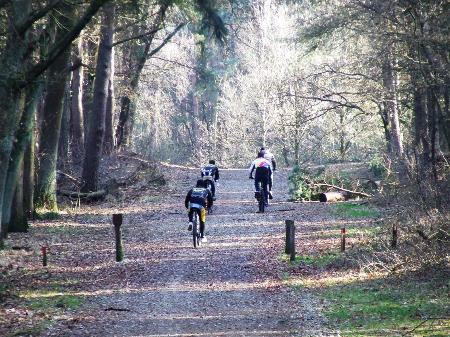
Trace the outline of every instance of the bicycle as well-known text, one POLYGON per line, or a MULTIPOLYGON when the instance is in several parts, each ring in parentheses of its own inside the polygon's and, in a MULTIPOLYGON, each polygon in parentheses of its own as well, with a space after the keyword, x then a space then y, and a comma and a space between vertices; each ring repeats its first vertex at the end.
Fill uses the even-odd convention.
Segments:
POLYGON ((201 242, 200 225, 200 221, 199 214, 200 210, 196 208, 194 209, 193 220, 192 232, 193 238, 193 242, 194 248, 196 248, 200 246, 201 242))
MULTIPOLYGON (((202 178, 205 182, 206 183, 206 187, 211 193, 212 195, 213 191, 213 184, 215 184, 213 177, 213 176, 204 174, 202 178)), ((215 195, 213 195, 213 200, 215 200, 215 195)))
MULTIPOLYGON (((267 205, 267 193, 268 195, 267 188, 267 184, 264 185, 262 181, 259 181, 257 186, 258 186, 257 190, 255 192, 255 198, 257 199, 258 203, 258 209, 260 213, 264 213, 265 209, 265 208, 267 205)), ((254 179, 252 176, 251 179, 254 179)))

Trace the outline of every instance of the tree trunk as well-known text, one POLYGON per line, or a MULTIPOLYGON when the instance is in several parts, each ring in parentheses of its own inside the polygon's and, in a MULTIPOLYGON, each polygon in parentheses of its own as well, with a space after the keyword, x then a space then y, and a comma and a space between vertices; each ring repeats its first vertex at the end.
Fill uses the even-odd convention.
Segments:
POLYGON ((24 211, 23 180, 23 160, 20 167, 17 182, 15 187, 15 191, 11 209, 11 218, 9 222, 9 226, 8 228, 9 232, 28 232, 28 222, 24 211))
POLYGON ((98 188, 98 174, 105 130, 105 118, 112 57, 112 50, 115 6, 114 3, 108 3, 103 8, 103 12, 100 45, 99 43, 93 99, 92 122, 89 129, 87 140, 88 147, 86 149, 84 158, 82 175, 84 184, 82 190, 84 192, 96 191, 98 188))
MULTIPOLYGON (((60 133, 64 94, 65 92, 68 74, 68 67, 70 59, 70 48, 66 48, 64 52, 60 55, 48 69, 47 79, 48 79, 44 110, 43 111, 43 122, 41 128, 40 144, 38 157, 39 163, 39 170, 37 176, 37 183, 35 193, 35 202, 38 207, 44 207, 57 212, 56 187, 56 174, 58 147, 60 133)), ((60 6, 55 18, 58 23, 55 37, 55 41, 61 40, 67 32, 67 27, 71 27, 71 22, 74 12, 74 6, 63 2, 60 6)))
MULTIPOLYGON (((76 164, 80 163, 83 157, 84 151, 84 122, 82 98, 83 98, 83 66, 81 65, 72 71, 72 76, 71 89, 72 93, 71 104, 71 118, 70 126, 71 152, 72 162, 76 164)), ((72 65, 77 63, 81 63, 82 59, 81 58, 83 54, 83 40, 81 36, 77 42, 77 46, 74 50, 72 65)))
POLYGON ((419 83, 419 79, 417 74, 411 74, 412 84, 414 89, 413 93, 414 101, 414 107, 413 111, 414 115, 414 143, 418 158, 418 163, 417 163, 421 178, 423 177, 430 160, 431 145, 429 141, 429 135, 427 107, 426 103, 427 99, 425 90, 423 88, 423 84, 419 83))
POLYGON ((388 154, 392 154, 392 143, 390 130, 389 125, 389 118, 388 113, 385 106, 379 108, 379 114, 382 120, 384 133, 386 144, 386 149, 388 154))
POLYGON ((446 140, 446 145, 447 151, 450 151, 450 96, 450 86, 444 85, 443 87, 444 107, 441 114, 440 119, 440 124, 444 135, 446 140))
POLYGON ((103 153, 107 155, 111 153, 114 147, 113 129, 114 107, 114 48, 112 51, 110 76, 108 86, 108 91, 106 108, 105 119, 105 136, 104 140, 103 153))
MULTIPOLYGON (((14 144, 9 163, 2 208, 2 223, 9 225, 10 221, 20 223, 21 219, 16 220, 11 218, 11 208, 13 203, 15 190, 17 185, 23 185, 22 181, 23 179, 23 164, 24 154, 31 141, 33 132, 34 120, 34 115, 36 111, 37 103, 41 93, 41 83, 36 83, 26 89, 27 90, 24 111, 21 118, 19 128, 15 135, 16 142, 14 144)), ((23 211, 18 214, 21 218, 22 217, 23 211)), ((20 193, 22 193, 22 187, 20 187, 20 193)), ((23 203, 18 203, 23 206, 23 203)))
POLYGON ((382 69, 383 84, 385 91, 384 104, 388 116, 390 128, 390 135, 392 155, 396 162, 403 157, 403 147, 401 137, 400 125, 399 120, 397 98, 397 83, 396 74, 394 68, 394 58, 392 54, 392 50, 389 50, 386 54, 382 69))
POLYGON ((34 126, 35 122, 35 118, 33 115, 33 127, 30 134, 30 140, 26 149, 24 157, 24 167, 23 172, 24 179, 23 183, 24 205, 24 212, 27 218, 30 219, 33 217, 34 209, 34 192, 35 158, 35 131, 34 126))
POLYGON ((430 151, 431 166, 434 180, 437 181, 436 155, 438 147, 437 136, 437 132, 436 121, 437 115, 438 115, 436 111, 437 109, 436 105, 438 104, 435 99, 435 93, 433 92, 434 88, 429 86, 427 94, 428 125, 428 133, 430 138, 430 142, 431 146, 430 151))
POLYGON ((151 51, 151 44, 156 34, 157 29, 160 28, 165 18, 167 10, 169 7, 169 2, 164 2, 161 7, 156 17, 152 27, 155 33, 150 34, 146 37, 144 51, 140 52, 142 48, 141 44, 136 44, 132 46, 133 50, 130 51, 127 60, 125 60, 131 79, 129 83, 128 90, 129 94, 121 98, 121 110, 118 124, 115 132, 116 136, 116 148, 125 147, 131 145, 131 138, 134 124, 136 103, 134 98, 138 97, 138 86, 141 74, 147 60, 151 51))
POLYGON ((202 136, 200 132, 200 116, 199 118, 200 110, 200 102, 199 104, 200 97, 195 93, 193 94, 192 111, 192 133, 193 133, 192 137, 193 141, 192 146, 192 157, 196 159, 196 164, 200 165, 203 161, 203 150, 202 143, 203 145, 203 140, 202 136))
POLYGON ((66 84, 63 101, 61 124, 60 136, 58 144, 58 169, 65 170, 68 165, 69 151, 69 141, 70 119, 70 104, 71 106, 70 97, 70 81, 67 81, 66 84))
MULTIPOLYGON (((7 9, 7 14, 9 25, 6 32, 6 45, 0 59, 0 65, 1 69, 0 74, 0 205, 3 206, 4 195, 10 156, 13 146, 15 132, 23 110, 21 108, 24 96, 18 88, 17 83, 18 74, 23 70, 23 58, 28 48, 27 37, 27 33, 19 34, 15 27, 20 23, 23 22, 29 14, 31 10, 32 0, 19 0, 11 2, 7 9)), ((5 238, 7 233, 7 224, 1 222, 0 227, 0 249, 3 245, 3 238, 5 238)), ((2 211, 3 207, 0 207, 0 220, 3 216, 2 211)))
POLYGON ((116 130, 116 146, 117 148, 121 148, 122 146, 126 145, 125 139, 126 139, 125 131, 125 127, 129 118, 131 105, 131 101, 128 96, 122 96, 121 99, 121 108, 116 130))
MULTIPOLYGON (((83 152, 80 158, 80 164, 84 160, 85 152, 86 147, 87 149, 87 137, 92 120, 94 83, 95 79, 95 74, 91 67, 86 73, 85 79, 82 83, 82 99, 83 127, 84 137, 83 152)), ((87 39, 84 41, 84 49, 83 47, 84 54, 87 59, 96 59, 96 55, 98 50, 98 46, 91 39, 87 39)))

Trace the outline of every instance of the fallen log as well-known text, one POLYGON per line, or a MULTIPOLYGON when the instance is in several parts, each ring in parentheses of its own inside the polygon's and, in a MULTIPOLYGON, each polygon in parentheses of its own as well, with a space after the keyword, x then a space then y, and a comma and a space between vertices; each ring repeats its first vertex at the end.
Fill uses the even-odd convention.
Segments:
POLYGON ((56 171, 57 174, 65 177, 77 184, 81 184, 81 180, 68 174, 63 172, 59 170, 56 171))
POLYGON ((122 158, 128 159, 135 160, 143 164, 148 165, 152 165, 152 163, 151 162, 141 158, 133 156, 125 155, 121 154, 117 154, 117 157, 122 158))
POLYGON ((83 193, 84 192, 70 191, 62 190, 58 191, 59 194, 70 198, 77 199, 81 199, 89 201, 92 201, 102 199, 106 196, 107 192, 103 189, 98 191, 83 193))
POLYGON ((314 187, 315 186, 321 187, 320 186, 332 188, 342 192, 349 194, 349 197, 355 196, 366 197, 372 197, 372 195, 362 192, 349 190, 344 188, 339 187, 334 185, 323 183, 314 183, 314 187))
POLYGON ((322 202, 332 202, 343 201, 347 200, 347 199, 344 193, 340 192, 326 192, 324 193, 320 193, 319 196, 319 201, 322 202))

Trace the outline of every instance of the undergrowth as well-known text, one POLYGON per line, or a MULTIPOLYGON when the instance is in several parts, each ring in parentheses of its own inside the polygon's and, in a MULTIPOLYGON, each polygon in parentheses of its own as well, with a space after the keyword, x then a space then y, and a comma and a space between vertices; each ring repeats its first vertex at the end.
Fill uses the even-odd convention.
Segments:
POLYGON ((53 211, 43 208, 36 208, 33 215, 36 220, 55 220, 59 218, 60 216, 58 212, 57 211, 53 211))
POLYGON ((290 268, 296 268, 300 266, 314 266, 319 268, 323 268, 328 267, 332 265, 341 264, 343 261, 342 255, 336 252, 327 252, 320 255, 296 255, 295 260, 290 262, 290 256, 286 254, 283 254, 280 259, 289 263, 290 268))
POLYGON ((334 205, 334 209, 335 213, 341 216, 353 218, 376 218, 380 216, 380 211, 368 205, 364 205, 353 203, 340 203, 334 205))
POLYGON ((18 295, 25 299, 28 307, 34 310, 52 311, 56 309, 77 309, 84 301, 83 297, 70 294, 65 294, 64 292, 57 290, 50 290, 46 291, 30 291, 22 292, 18 295))
POLYGON ((418 279, 410 275, 399 278, 392 278, 372 280, 364 280, 344 285, 335 284, 319 291, 319 295, 326 299, 329 304, 325 312, 329 320, 339 328, 343 337, 364 336, 426 336, 441 337, 448 336, 450 332, 450 303, 448 295, 449 283, 448 277, 441 273, 428 279, 418 279))
POLYGON ((320 185, 325 184, 335 186, 350 190, 359 190, 364 189, 359 180, 359 178, 352 177, 350 173, 344 171, 336 173, 329 172, 324 168, 314 171, 307 169, 302 169, 298 166, 295 166, 292 171, 289 177, 290 185, 290 191, 291 199, 295 201, 319 201, 319 194, 329 191, 331 187, 320 185))
MULTIPOLYGON (((397 189, 391 193, 395 198, 385 195, 375 202, 377 206, 347 202, 336 204, 329 208, 333 217, 339 216, 339 225, 333 224, 316 232, 303 233, 304 246, 311 247, 307 255, 300 255, 291 263, 287 255, 282 258, 287 264, 286 269, 289 274, 286 284, 295 289, 309 289, 325 301, 324 314, 328 319, 329 326, 339 331, 341 337, 404 337, 450 337, 450 268, 450 223, 448 195, 444 189, 436 189, 423 195, 421 188, 415 190, 412 186, 392 185, 397 189), (344 254, 338 252, 339 229, 341 226, 347 229, 346 235, 351 245, 344 254), (433 199, 435 195, 440 195, 443 201, 433 199), (323 245, 316 248, 318 242, 323 245)), ((373 163, 373 170, 382 169, 373 163)))
POLYGON ((51 320, 47 319, 45 319, 41 321, 36 323, 32 326, 20 328, 6 335, 5 337, 11 337, 36 336, 40 336, 44 330, 50 326, 51 322, 51 320))

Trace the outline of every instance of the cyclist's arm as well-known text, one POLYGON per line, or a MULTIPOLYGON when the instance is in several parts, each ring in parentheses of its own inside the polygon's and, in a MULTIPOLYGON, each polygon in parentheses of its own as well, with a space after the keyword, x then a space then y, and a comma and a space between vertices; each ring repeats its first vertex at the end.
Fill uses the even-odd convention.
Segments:
POLYGON ((208 189, 207 200, 207 208, 211 208, 212 204, 213 206, 213 201, 212 194, 208 189))
POLYGON ((216 168, 215 175, 215 179, 216 181, 219 180, 220 176, 219 178, 219 170, 220 169, 216 168))
POLYGON ((252 177, 253 172, 255 169, 255 163, 253 162, 249 170, 249 177, 252 177))
POLYGON ((190 199, 191 198, 192 190, 192 188, 187 194, 185 200, 185 208, 188 208, 190 199))

